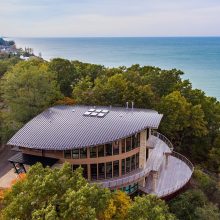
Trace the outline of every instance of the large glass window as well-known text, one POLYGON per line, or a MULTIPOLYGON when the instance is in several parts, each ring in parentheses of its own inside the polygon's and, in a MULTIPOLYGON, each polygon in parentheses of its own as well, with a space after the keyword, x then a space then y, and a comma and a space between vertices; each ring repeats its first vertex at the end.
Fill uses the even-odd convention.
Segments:
POLYGON ((126 152, 130 151, 131 149, 131 143, 132 145, 131 141, 131 137, 127 137, 129 138, 126 138, 126 152))
POLYGON ((104 145, 100 145, 99 147, 98 145, 98 157, 104 157, 104 145))
POLYGON ((74 159, 78 159, 79 157, 79 149, 73 149, 72 152, 72 158, 74 159))
POLYGON ((112 162, 107 162, 106 165, 106 178, 112 178, 112 162))
POLYGON ((91 164, 91 179, 93 180, 97 180, 97 164, 91 164))
POLYGON ((64 158, 70 159, 71 157, 71 150, 64 150, 64 158))
POLYGON ((87 148, 81 148, 80 151, 80 158, 87 158, 87 148))
POLYGON ((105 164, 103 163, 99 163, 98 166, 98 179, 105 179, 105 164))
POLYGON ((113 155, 118 155, 119 153, 119 143, 117 140, 115 143, 114 141, 113 150, 113 155))
POLYGON ((136 139, 134 134, 132 137, 132 149, 135 149, 136 145, 136 139))
POLYGON ((126 173, 130 172, 130 167, 131 169, 130 162, 130 157, 126 158, 126 173))
POLYGON ((119 175, 119 160, 115 161, 113 163, 113 177, 118 177, 119 175))
POLYGON ((90 150, 90 158, 96 158, 97 156, 97 148, 95 147, 91 147, 90 150))
POLYGON ((87 179, 88 177, 88 173, 87 164, 82 164, 81 166, 83 169, 83 177, 87 179))
POLYGON ((121 166, 122 171, 122 175, 126 174, 125 173, 125 159, 122 159, 122 168, 121 166))
POLYGON ((122 153, 125 153, 125 139, 122 139, 121 142, 122 149, 122 153))
POLYGON ((72 166, 72 170, 74 171, 81 165, 77 165, 73 164, 72 166))
POLYGON ((135 159, 135 155, 134 154, 131 158, 131 170, 135 170, 136 163, 135 159))
POLYGON ((140 133, 137 133, 137 138, 136 136, 137 140, 137 147, 140 147, 140 133))
POLYGON ((106 144, 105 146, 106 156, 112 156, 112 144, 110 143, 111 144, 106 144))
POLYGON ((136 168, 139 168, 139 153, 137 153, 136 156, 136 168))

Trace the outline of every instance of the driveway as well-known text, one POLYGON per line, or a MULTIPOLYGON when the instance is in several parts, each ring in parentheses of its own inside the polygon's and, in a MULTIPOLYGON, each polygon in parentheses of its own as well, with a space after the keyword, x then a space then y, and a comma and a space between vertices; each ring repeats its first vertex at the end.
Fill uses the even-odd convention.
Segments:
POLYGON ((18 152, 12 151, 11 152, 11 148, 7 146, 1 146, 0 149, 0 177, 1 177, 7 173, 12 167, 12 166, 8 161, 8 159, 12 156, 18 152))

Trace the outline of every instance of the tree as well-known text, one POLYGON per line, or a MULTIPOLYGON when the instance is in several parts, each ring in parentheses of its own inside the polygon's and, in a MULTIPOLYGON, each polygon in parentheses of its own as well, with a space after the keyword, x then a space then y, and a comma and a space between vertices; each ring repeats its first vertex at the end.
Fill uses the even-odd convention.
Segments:
POLYGON ((50 106, 57 100, 62 97, 58 86, 56 82, 56 78, 52 72, 48 70, 48 67, 46 63, 39 60, 33 60, 31 61, 26 61, 18 63, 17 65, 2 78, 2 84, 3 98, 6 103, 9 107, 12 115, 14 119, 20 122, 25 122, 29 120, 34 116, 49 106, 50 106))
POLYGON ((171 200, 170 204, 169 204, 171 212, 175 214, 178 219, 191 220, 196 220, 197 218, 195 211, 199 209, 197 208, 204 208, 205 205, 208 204, 208 201, 204 193, 200 190, 195 189, 193 190, 189 190, 186 192, 176 197, 175 199, 171 200))
POLYGON ((209 153, 208 158, 208 167, 213 171, 219 174, 220 172, 220 135, 218 135, 215 140, 213 145, 209 153))
POLYGON ((201 220, 219 220, 220 218, 220 213, 218 209, 215 205, 210 204, 208 205, 203 206, 205 207, 200 207, 196 208, 195 213, 195 215, 196 219, 201 220))
POLYGON ((68 60, 63 59, 59 58, 55 58, 49 62, 49 69, 57 75, 57 81, 60 87, 60 89, 64 96, 66 96, 70 97, 72 93, 72 88, 74 84, 78 81, 78 76, 75 68, 73 64, 68 60))
POLYGON ((97 103, 101 105, 120 105, 124 104, 123 100, 123 96, 127 85, 127 81, 124 78, 122 74, 117 74, 113 76, 106 79, 107 78, 100 78, 96 79, 95 83, 94 92, 94 96, 96 100, 97 103))
POLYGON ((90 185, 82 176, 82 169, 80 168, 73 172, 70 165, 66 164, 60 169, 43 168, 41 164, 37 164, 32 166, 25 179, 16 183, 4 196, 3 204, 4 208, 2 213, 5 220, 10 219, 52 219, 79 220, 77 219, 87 220, 98 219, 107 207, 111 196, 110 190, 101 188, 96 185, 90 185))
POLYGON ((155 196, 151 195, 146 195, 148 196, 139 197, 135 197, 134 203, 133 203, 131 207, 128 211, 128 214, 127 219, 130 220, 135 220, 133 219, 140 220, 158 220, 156 219, 170 220, 175 219, 175 216, 170 213, 169 214, 169 209, 165 202, 159 199, 155 196))
POLYGON ((204 120, 204 114, 202 110, 200 105, 196 105, 194 106, 190 103, 181 95, 179 91, 175 91, 162 98, 160 103, 158 107, 160 112, 164 114, 164 117, 162 121, 161 128, 162 132, 172 138, 181 143, 187 138, 194 136, 199 137, 203 136, 207 134, 206 122, 204 120))
POLYGON ((73 90, 73 91, 72 95, 76 102, 76 103, 81 104, 85 104, 89 105, 90 104, 94 104, 94 100, 92 88, 92 83, 90 77, 87 76, 87 77, 80 80, 75 86, 73 90))
POLYGON ((131 200, 129 196, 125 193, 121 191, 117 191, 113 193, 112 192, 111 200, 110 198, 109 204, 107 208, 104 212, 103 217, 102 215, 101 219, 106 220, 112 220, 110 219, 119 220, 125 220, 127 217, 128 210, 131 206, 131 200))

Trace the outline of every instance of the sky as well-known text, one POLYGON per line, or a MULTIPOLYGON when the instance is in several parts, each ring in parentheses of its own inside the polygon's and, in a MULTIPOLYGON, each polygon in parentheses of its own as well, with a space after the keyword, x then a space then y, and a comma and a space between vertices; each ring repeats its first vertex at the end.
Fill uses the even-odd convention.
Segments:
POLYGON ((220 0, 128 0, 0 0, 0 36, 19 37, 112 37, 131 37, 138 36, 142 37, 149 36, 220 36, 220 0))

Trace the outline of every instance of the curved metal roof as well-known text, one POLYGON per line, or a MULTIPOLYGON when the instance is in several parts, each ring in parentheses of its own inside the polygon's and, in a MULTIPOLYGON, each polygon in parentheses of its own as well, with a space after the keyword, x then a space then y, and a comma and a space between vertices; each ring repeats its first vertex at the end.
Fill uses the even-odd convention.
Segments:
POLYGON ((110 111, 103 117, 99 117, 85 116, 84 113, 91 109, 91 106, 55 106, 46 110, 34 118, 25 125, 11 138, 7 144, 10 145, 20 146, 30 148, 50 150, 63 150, 67 149, 80 148, 102 144, 110 142, 129 136, 147 128, 153 128, 157 129, 163 116, 156 111, 144 109, 130 109, 114 107, 106 107, 96 106, 96 109, 104 109, 110 111))

